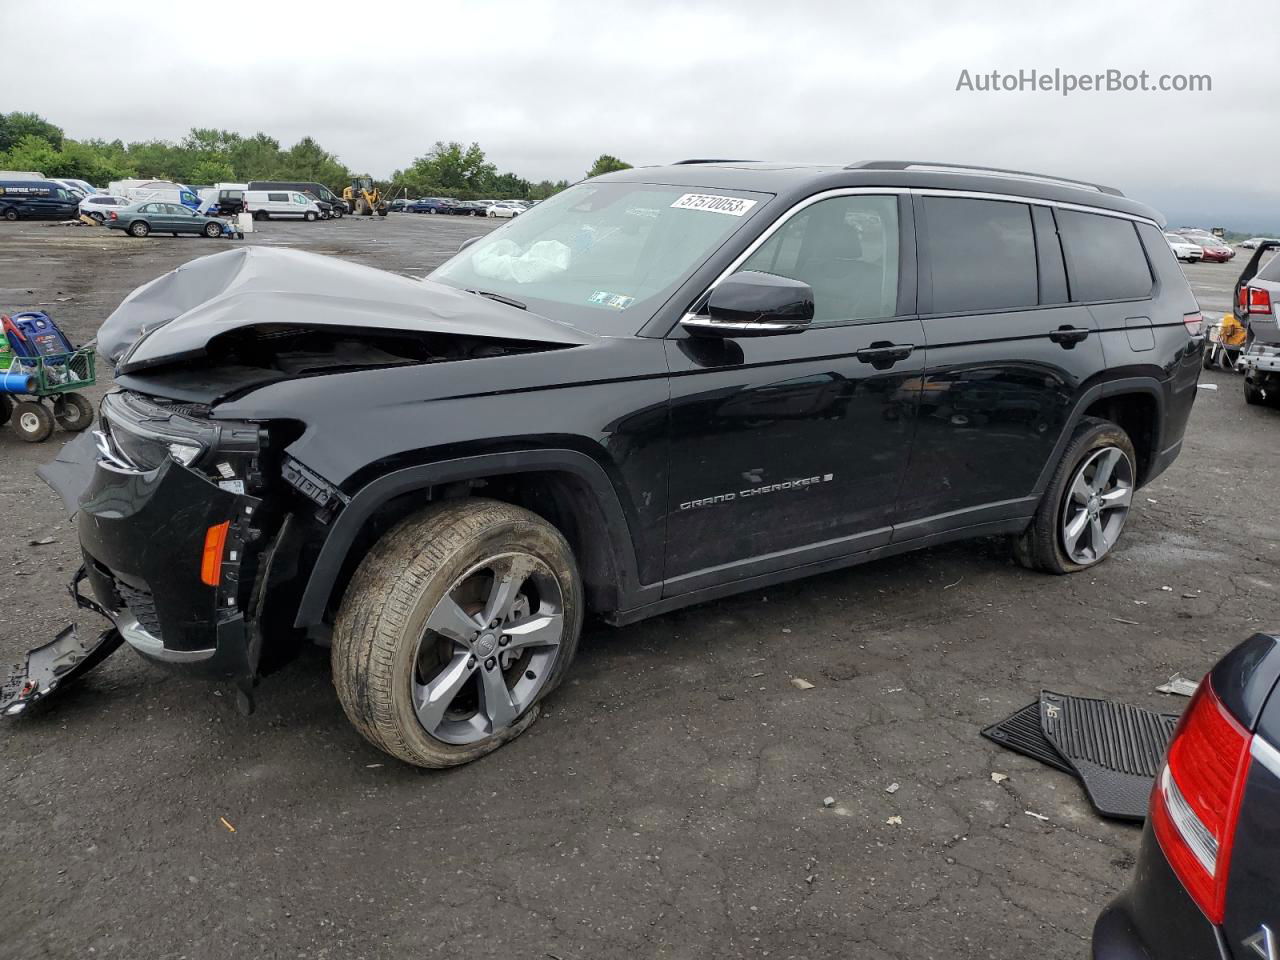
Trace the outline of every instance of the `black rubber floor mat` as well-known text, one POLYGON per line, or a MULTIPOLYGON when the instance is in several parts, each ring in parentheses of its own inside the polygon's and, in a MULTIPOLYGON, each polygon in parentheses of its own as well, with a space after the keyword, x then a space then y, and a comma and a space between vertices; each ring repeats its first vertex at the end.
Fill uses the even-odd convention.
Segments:
POLYGON ((1063 695, 1045 690, 1039 702, 1039 725, 1048 742, 1075 768, 1095 809, 1104 816, 1141 821, 1146 816, 1151 788, 1178 720, 1178 715, 1160 714, 1125 704, 1104 700, 1063 695))
POLYGON ((1041 727, 1040 716, 1040 704, 1038 700, 1017 711, 1007 718, 982 730, 982 735, 999 745, 1024 755, 1069 774, 1075 775, 1075 771, 1047 739, 1041 727))

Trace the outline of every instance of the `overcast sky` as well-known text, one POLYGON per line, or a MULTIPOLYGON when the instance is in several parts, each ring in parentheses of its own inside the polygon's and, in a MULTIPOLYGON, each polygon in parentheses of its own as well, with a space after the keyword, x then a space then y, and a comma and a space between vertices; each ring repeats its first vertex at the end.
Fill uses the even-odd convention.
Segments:
POLYGON ((287 144, 309 134, 355 170, 385 177, 440 140, 478 141, 498 167, 532 179, 578 179, 602 151, 642 166, 696 155, 843 162, 868 158, 941 160, 1028 169, 1109 183, 1162 209, 1172 221, 1280 230, 1280 115, 1275 65, 1280 44, 1280 11, 1264 3, 1195 2, 891 3, 732 0, 728 2, 390 2, 365 4, 265 0, 206 3, 0 0, 0 37, 28 36, 43 50, 61 53, 9 71, 0 96, 0 110, 35 110, 78 138, 179 138, 191 125, 266 132, 287 144), (959 75, 1034 69, 1089 73, 1107 71, 1212 75, 1211 93, 957 92, 959 75), (14 27, 24 19, 42 25, 34 32, 14 27))

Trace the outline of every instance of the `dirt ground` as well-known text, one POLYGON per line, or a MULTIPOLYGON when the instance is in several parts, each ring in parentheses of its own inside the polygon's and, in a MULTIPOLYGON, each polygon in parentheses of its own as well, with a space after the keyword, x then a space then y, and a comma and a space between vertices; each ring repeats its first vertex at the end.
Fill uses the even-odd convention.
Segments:
MULTIPOLYGON (((1250 632, 1280 623, 1279 525, 1253 493, 1279 477, 1280 410, 1245 407, 1238 377, 1206 373, 1180 460, 1140 496, 1120 548, 1094 572, 1058 579, 1018 569, 998 540, 948 546, 700 606, 624 629, 590 626, 571 677, 527 735, 483 761, 445 774, 408 769, 373 750, 345 722, 330 682, 325 651, 317 650, 262 683, 257 714, 242 718, 227 691, 160 671, 124 649, 45 712, 0 724, 0 957, 100 958, 663 957, 890 958, 1085 957, 1095 915, 1129 877, 1139 831, 1095 817, 1074 780, 981 740, 978 730, 1034 699, 1042 687, 1178 711, 1186 702, 1153 691, 1175 671, 1194 677, 1250 632)), ((132 287, 228 241, 127 237, 97 229, 0 223, 0 311, 44 305, 75 339, 85 340, 132 287)), ((32 447, 4 427, 0 441, 0 664, 53 635, 71 616, 64 585, 78 563, 74 533, 33 468, 56 454, 61 436, 32 447)), ((386 220, 267 225, 251 242, 289 244, 421 276, 488 222, 396 214, 386 220)), ((1187 268, 1205 311, 1224 311, 1243 258, 1187 268)))

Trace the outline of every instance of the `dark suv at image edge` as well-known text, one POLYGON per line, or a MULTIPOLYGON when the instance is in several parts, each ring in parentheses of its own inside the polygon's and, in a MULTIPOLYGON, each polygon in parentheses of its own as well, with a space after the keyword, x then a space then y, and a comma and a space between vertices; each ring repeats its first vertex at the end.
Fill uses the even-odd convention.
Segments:
POLYGON ((293 250, 248 247, 193 261, 133 292, 101 327, 98 349, 115 364, 117 389, 103 400, 101 433, 72 443, 41 473, 77 509, 85 578, 123 640, 150 659, 236 681, 244 692, 309 640, 330 643, 335 687, 352 724, 374 745, 414 765, 445 767, 484 755, 525 730, 570 665, 585 614, 619 625, 717 597, 959 538, 1008 534, 1023 565, 1056 574, 1091 568, 1115 546, 1138 490, 1178 456, 1205 348, 1197 304, 1150 208, 1097 185, 1014 172, 891 161, 825 167, 693 161, 610 174, 572 187, 465 247, 423 281, 293 250))

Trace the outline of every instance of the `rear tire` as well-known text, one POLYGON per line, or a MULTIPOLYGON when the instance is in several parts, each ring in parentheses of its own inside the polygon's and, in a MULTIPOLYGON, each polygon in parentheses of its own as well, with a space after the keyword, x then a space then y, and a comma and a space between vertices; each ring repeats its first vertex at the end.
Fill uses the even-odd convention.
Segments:
POLYGON ((12 222, 18 220, 19 216, 17 210, 13 208, 8 208, 4 210, 3 214, 4 220, 12 222))
POLYGON ((1128 434, 1115 423, 1087 416, 1080 422, 1057 467, 1029 528, 1014 541, 1014 554, 1020 565, 1052 574, 1072 573, 1092 567, 1106 558, 1122 533, 1136 487, 1136 454, 1128 434), (1109 461, 1112 467, 1105 477, 1098 476, 1109 461), (1073 533, 1076 539, 1068 544, 1073 533))
POLYGON ((436 768, 458 765, 482 757, 522 733, 537 718, 540 701, 560 683, 576 651, 583 613, 581 582, 572 552, 560 532, 532 512, 505 503, 479 499, 457 499, 436 504, 400 522, 380 539, 362 560, 347 589, 334 627, 331 657, 334 682, 345 713, 359 732, 374 746, 412 765, 436 768))
POLYGON ((137 238, 144 238, 148 236, 151 231, 150 225, 143 221, 135 221, 129 225, 128 231, 131 235, 137 238))
POLYGON ((1244 382, 1244 398, 1246 403, 1250 405, 1263 405, 1266 401, 1266 397, 1262 389, 1254 383, 1251 376, 1247 376, 1244 382))
POLYGON ((268 219, 268 215, 266 211, 260 210, 253 212, 253 219, 256 221, 264 221, 268 219))
POLYGON ((71 432, 80 432, 86 429, 94 422, 94 410, 88 399, 81 394, 74 392, 69 392, 61 395, 55 402, 53 413, 58 425, 64 430, 71 432))
POLYGON ((35 401, 22 401, 13 406, 13 425, 20 439, 32 443, 42 442, 52 434, 54 427, 54 418, 43 404, 35 401))

